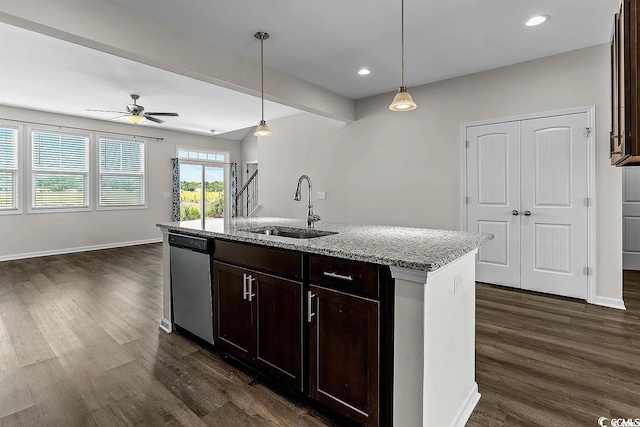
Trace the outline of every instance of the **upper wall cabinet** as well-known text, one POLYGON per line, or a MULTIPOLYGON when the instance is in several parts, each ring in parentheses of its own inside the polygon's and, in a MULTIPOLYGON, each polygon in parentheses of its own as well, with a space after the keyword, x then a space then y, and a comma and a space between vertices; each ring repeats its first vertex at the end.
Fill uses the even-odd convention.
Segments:
POLYGON ((640 0, 622 0, 619 12, 615 16, 611 40, 611 115, 611 134, 610 138, 611 150, 611 164, 617 166, 640 166, 640 36, 639 32, 640 18, 640 0))

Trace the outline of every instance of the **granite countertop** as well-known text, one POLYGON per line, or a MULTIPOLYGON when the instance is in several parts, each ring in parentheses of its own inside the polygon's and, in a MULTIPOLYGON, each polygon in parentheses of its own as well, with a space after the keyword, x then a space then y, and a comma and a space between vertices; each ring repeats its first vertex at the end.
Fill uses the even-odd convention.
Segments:
POLYGON ((242 230, 267 226, 276 226, 296 228, 306 228, 306 220, 289 219, 283 218, 253 217, 230 219, 225 225, 222 219, 207 220, 203 229, 200 220, 156 224, 162 229, 193 235, 223 239, 334 257, 424 271, 433 271, 471 251, 493 238, 491 234, 472 233, 456 231, 390 226, 349 224, 334 223, 321 221, 314 226, 316 230, 338 232, 338 234, 309 239, 298 239, 254 233, 242 230))

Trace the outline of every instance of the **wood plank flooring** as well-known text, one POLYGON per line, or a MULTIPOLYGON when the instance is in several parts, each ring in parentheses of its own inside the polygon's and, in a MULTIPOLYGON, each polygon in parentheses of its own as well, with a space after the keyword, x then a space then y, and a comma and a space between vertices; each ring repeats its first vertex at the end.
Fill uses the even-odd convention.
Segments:
MULTIPOLYGON (((250 377, 182 336, 161 332, 158 327, 162 311, 162 245, 155 244, 0 263, 0 426, 290 426, 324 426, 332 423, 316 412, 289 401, 261 385, 249 386, 250 377)), ((640 272, 625 272, 625 312, 587 305, 578 301, 518 292, 480 284, 477 291, 477 379, 482 397, 467 426, 476 427, 499 426, 596 426, 598 417, 640 418, 640 272)))
POLYGON ((590 305, 575 300, 514 291, 488 285, 477 285, 476 334, 476 375, 482 397, 468 423, 467 427, 505 426, 597 426, 599 418, 640 418, 640 271, 624 271, 624 300, 627 310, 623 311, 590 305))

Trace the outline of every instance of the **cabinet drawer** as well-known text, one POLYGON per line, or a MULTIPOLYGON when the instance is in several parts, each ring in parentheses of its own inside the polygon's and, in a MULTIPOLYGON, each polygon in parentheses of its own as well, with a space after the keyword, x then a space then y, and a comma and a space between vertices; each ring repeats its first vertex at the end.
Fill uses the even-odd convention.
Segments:
POLYGON ((344 292, 360 294, 378 298, 380 294, 379 289, 379 268, 375 265, 353 261, 310 255, 309 260, 310 283, 325 285, 344 292))
POLYGON ((214 258, 221 261, 283 276, 298 279, 302 279, 303 275, 302 266, 302 254, 283 250, 221 240, 216 240, 215 247, 214 258))

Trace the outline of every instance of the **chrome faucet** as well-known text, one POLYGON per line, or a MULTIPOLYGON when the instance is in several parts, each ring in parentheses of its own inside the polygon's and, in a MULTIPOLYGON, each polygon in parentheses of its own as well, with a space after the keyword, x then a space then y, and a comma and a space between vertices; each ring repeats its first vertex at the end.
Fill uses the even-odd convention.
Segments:
POLYGON ((312 184, 310 179, 307 175, 303 175, 299 178, 297 187, 294 198, 295 201, 301 201, 301 184, 304 178, 307 180, 309 189, 308 207, 307 220, 307 225, 309 229, 314 228, 314 222, 321 220, 320 216, 313 214, 312 195, 312 184))

